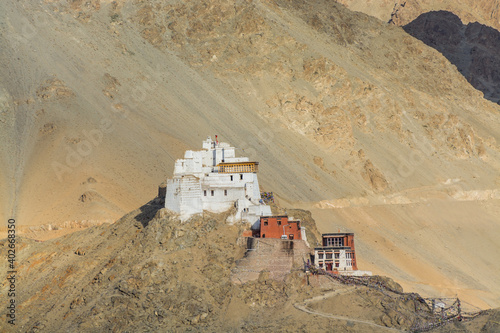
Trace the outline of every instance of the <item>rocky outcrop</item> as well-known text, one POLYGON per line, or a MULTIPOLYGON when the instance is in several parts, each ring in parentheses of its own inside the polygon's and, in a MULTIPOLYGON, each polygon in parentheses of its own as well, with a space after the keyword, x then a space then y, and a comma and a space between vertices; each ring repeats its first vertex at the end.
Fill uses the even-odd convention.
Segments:
POLYGON ((388 185, 387 181, 384 176, 379 169, 376 168, 370 160, 367 160, 364 166, 362 174, 363 177, 368 183, 375 192, 380 192, 386 189, 388 185))
POLYGON ((44 100, 47 99, 59 99, 74 96, 74 92, 70 88, 66 86, 64 82, 57 78, 52 78, 44 81, 37 90, 36 93, 37 97, 44 100))

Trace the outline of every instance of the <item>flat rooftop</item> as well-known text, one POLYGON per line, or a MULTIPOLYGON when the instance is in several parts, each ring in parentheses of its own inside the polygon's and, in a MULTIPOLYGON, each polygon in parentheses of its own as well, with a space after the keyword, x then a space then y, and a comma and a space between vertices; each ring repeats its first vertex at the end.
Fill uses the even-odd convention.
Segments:
POLYGON ((353 248, 344 246, 334 247, 330 246, 326 246, 324 247, 315 247, 314 250, 353 250, 351 249, 353 248))
POLYGON ((341 236, 354 235, 354 233, 326 233, 322 234, 322 237, 329 236, 337 237, 341 236))

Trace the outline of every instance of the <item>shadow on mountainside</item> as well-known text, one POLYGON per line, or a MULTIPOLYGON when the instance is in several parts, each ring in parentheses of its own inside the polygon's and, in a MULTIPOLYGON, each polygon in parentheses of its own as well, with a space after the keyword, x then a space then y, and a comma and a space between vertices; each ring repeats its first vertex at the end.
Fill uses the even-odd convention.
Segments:
POLYGON ((137 221, 141 223, 143 227, 147 227, 150 221, 154 218, 156 214, 160 209, 164 208, 164 205, 160 203, 156 200, 152 200, 147 203, 139 208, 140 209, 140 213, 133 218, 137 221))
POLYGON ((459 17, 449 11, 435 11, 422 14, 410 23, 402 28, 409 34, 442 53, 459 71, 469 82, 475 88, 483 92, 486 99, 500 104, 500 32, 488 26, 475 22, 464 25, 459 17))

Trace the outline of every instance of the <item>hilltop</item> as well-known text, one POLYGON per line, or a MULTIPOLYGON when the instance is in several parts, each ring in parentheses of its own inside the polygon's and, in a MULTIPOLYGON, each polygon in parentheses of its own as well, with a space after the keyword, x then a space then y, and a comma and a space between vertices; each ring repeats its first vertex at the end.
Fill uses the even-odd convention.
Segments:
MULTIPOLYGON (((419 301, 421 296, 413 294, 402 294, 400 286, 392 280, 381 277, 372 277, 373 285, 385 285, 396 290, 399 295, 384 289, 342 284, 323 276, 307 276, 299 265, 294 267, 283 281, 273 280, 267 271, 261 272, 258 279, 242 284, 232 284, 230 278, 232 270, 245 253, 245 247, 238 240, 242 227, 224 223, 229 213, 193 217, 183 224, 174 215, 152 202, 131 212, 112 225, 94 227, 42 243, 20 238, 20 265, 17 269, 18 285, 16 330, 32 332, 91 332, 107 330, 118 331, 234 331, 318 331, 326 328, 348 332, 383 332, 409 329, 417 321, 424 324, 429 320, 429 306, 419 301)), ((444 326, 459 328, 466 332, 491 332, 499 311, 489 311, 470 322, 457 322, 444 326)), ((4 330, 13 329, 4 321, 0 321, 0 327, 4 330)), ((3 240, 0 254, 4 254, 7 249, 3 240)), ((8 283, 2 283, 2 289, 8 288, 8 283)))

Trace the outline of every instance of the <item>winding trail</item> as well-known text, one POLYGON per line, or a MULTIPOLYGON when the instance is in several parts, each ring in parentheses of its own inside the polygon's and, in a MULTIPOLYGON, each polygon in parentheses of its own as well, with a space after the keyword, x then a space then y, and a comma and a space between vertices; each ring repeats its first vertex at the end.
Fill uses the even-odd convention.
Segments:
POLYGON ((324 317, 332 319, 341 320, 357 323, 363 324, 395 332, 404 332, 404 331, 397 329, 379 325, 371 321, 362 320, 350 318, 351 317, 338 316, 330 314, 312 310, 307 308, 307 305, 310 303, 322 300, 334 296, 346 293, 353 291, 356 287, 350 287, 338 290, 337 290, 318 296, 303 301, 303 302, 294 304, 294 307, 299 310, 307 313, 324 317))

